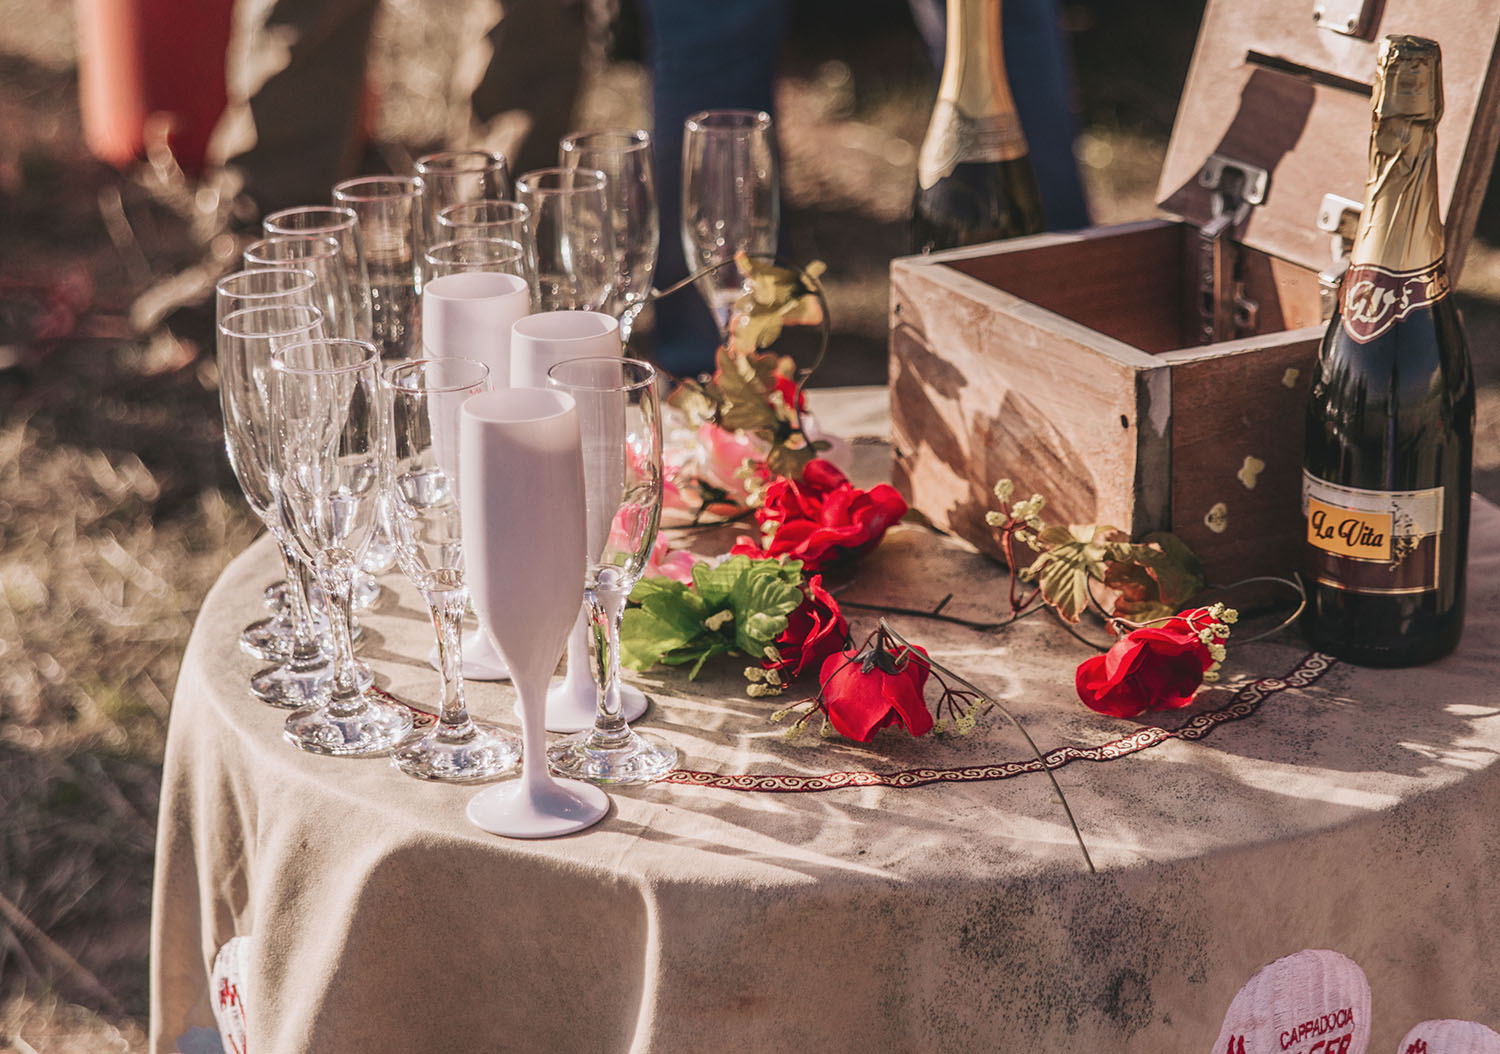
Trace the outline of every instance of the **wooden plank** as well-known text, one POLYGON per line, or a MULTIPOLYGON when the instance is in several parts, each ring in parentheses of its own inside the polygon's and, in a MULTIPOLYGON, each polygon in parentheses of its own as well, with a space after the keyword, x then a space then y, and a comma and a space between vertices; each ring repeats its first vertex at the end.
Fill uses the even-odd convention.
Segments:
POLYGON ((1210 580, 1220 584, 1257 574, 1286 574, 1300 565, 1302 528, 1299 509, 1306 400, 1323 328, 1321 325, 1164 355, 1172 370, 1172 529, 1204 560, 1210 580), (1247 470, 1247 458, 1264 465, 1257 475, 1247 470))
POLYGON ((983 521, 994 504, 991 487, 1001 476, 1013 479, 1020 494, 1041 493, 1049 500, 1048 518, 1054 522, 1108 522, 1136 533, 1166 525, 1169 516, 1170 392, 1166 368, 1144 353, 943 265, 915 259, 892 262, 891 390, 894 479, 914 506, 935 524, 998 556, 993 532, 983 521))
POLYGON ((1182 346, 1182 334, 1176 322, 1178 314, 1177 276, 1182 270, 1182 242, 1175 223, 1153 222, 1124 229, 1096 228, 1036 245, 1015 247, 950 261, 950 266, 979 280, 1150 354, 1182 346))
POLYGON ((1210 153, 1221 152, 1272 170, 1269 196, 1245 227, 1246 243, 1315 270, 1326 264, 1328 243, 1313 229, 1317 206, 1325 192, 1363 201, 1370 121, 1367 93, 1375 72, 1376 42, 1385 33, 1411 33, 1436 39, 1443 49, 1445 113, 1439 132, 1440 197, 1447 225, 1450 272, 1458 275, 1500 140, 1500 87, 1497 83, 1496 45, 1500 30, 1500 6, 1488 0, 1382 0, 1363 38, 1350 37, 1317 28, 1309 0, 1265 0, 1252 4, 1213 0, 1207 7, 1162 173, 1157 201, 1200 226, 1209 216, 1209 193, 1196 185, 1196 173, 1210 153))

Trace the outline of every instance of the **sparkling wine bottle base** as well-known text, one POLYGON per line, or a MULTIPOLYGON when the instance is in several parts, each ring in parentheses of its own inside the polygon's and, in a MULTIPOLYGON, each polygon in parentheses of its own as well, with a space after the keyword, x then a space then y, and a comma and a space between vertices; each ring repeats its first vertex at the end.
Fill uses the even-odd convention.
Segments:
POLYGON ((1318 586, 1309 597, 1308 611, 1301 624, 1306 640, 1317 650, 1356 665, 1379 668, 1415 667, 1441 659, 1455 650, 1461 637, 1463 625, 1462 608, 1448 610, 1441 614, 1423 610, 1420 601, 1355 597, 1318 586))

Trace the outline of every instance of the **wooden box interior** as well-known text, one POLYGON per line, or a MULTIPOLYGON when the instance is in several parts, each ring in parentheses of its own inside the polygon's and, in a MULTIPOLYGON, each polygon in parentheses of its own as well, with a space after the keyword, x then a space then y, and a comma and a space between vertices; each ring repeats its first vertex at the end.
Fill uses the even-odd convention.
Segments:
MULTIPOLYGON (((948 265, 978 280, 1150 354, 1202 349, 1196 342, 1199 304, 1197 273, 1199 235, 1193 225, 1179 220, 1125 229, 1095 228, 1072 240, 1030 247, 1023 252, 1002 252, 947 261, 948 265)), ((1318 274, 1253 248, 1240 248, 1247 297, 1259 305, 1253 337, 1321 324, 1318 274)))
MULTIPOLYGON (((1243 245, 1239 249, 1246 295, 1258 305, 1254 333, 1232 341, 1197 344, 1199 234, 1191 223, 1173 219, 996 244, 983 253, 950 253, 927 266, 952 269, 1002 293, 994 309, 1019 300, 1098 336, 1094 357, 1074 367, 1124 382, 1135 375, 1108 349, 1116 341, 1150 357, 1170 373, 1169 435, 1164 448, 1151 447, 1138 415, 1109 426, 1079 388, 1081 413, 1099 415, 1098 434, 1115 427, 1119 442, 1147 442, 1136 454, 1134 473, 1114 479, 1114 490, 1166 493, 1165 505, 1135 522, 1110 521, 1136 535, 1168 526, 1203 557, 1214 579, 1292 570, 1300 553, 1299 492, 1305 399, 1323 328, 1317 272, 1243 245)), ((1020 487, 1047 493, 1051 484, 1030 440, 996 451, 1020 487)), ((947 507, 940 523, 993 552, 974 508, 947 507)), ((1080 506, 1078 496, 1058 489, 1051 496, 1056 514, 1087 522, 1100 514, 1080 506)))

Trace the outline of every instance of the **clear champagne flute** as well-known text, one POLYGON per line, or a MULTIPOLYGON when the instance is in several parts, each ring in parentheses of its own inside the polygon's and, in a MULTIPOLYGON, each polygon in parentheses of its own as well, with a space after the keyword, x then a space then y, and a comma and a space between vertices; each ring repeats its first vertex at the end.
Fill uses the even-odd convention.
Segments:
POLYGON ((460 511, 460 449, 458 439, 461 406, 471 396, 490 389, 490 370, 482 363, 465 357, 417 360, 388 368, 381 380, 389 419, 388 455, 382 459, 382 474, 398 565, 425 598, 436 632, 443 693, 436 727, 425 735, 415 735, 395 747, 392 761, 406 773, 420 779, 460 782, 489 778, 514 768, 520 756, 520 741, 502 729, 473 722, 466 709, 463 674, 462 621, 467 604, 460 511))
POLYGON ((316 278, 312 291, 315 304, 323 314, 326 335, 348 338, 358 338, 354 300, 342 251, 336 239, 326 235, 271 235, 251 243, 241 252, 246 268, 299 267, 312 272, 316 278))
POLYGON ((734 301, 743 293, 743 281, 732 261, 739 250, 754 256, 775 256, 779 225, 779 178, 771 119, 764 111, 708 110, 689 117, 685 123, 682 187, 682 240, 690 270, 702 268, 723 260, 724 264, 698 280, 698 285, 719 326, 721 336, 725 337, 734 301))
MULTIPOLYGON (((224 276, 216 284, 216 314, 218 319, 246 307, 290 303, 309 304, 323 310, 330 306, 340 308, 338 296, 330 291, 341 283, 336 275, 321 280, 311 259, 270 265, 248 264, 247 269, 224 276)), ((267 597, 273 611, 272 617, 250 624, 241 635, 241 648, 266 660, 285 657, 290 646, 290 613, 284 581, 268 587, 267 597)), ((381 586, 370 576, 389 567, 394 558, 393 553, 381 554, 373 544, 367 565, 355 583, 355 608, 362 611, 377 602, 381 586)), ((338 218, 325 215, 336 210, 292 210, 297 216, 310 215, 327 223, 338 218)), ((330 328, 329 315, 325 309, 323 335, 344 336, 343 327, 330 328)), ((362 631, 356 622, 352 629, 356 641, 362 631)), ((302 238, 306 235, 275 235, 271 238, 302 238)), ((358 308, 347 325, 353 326, 358 318, 358 308)))
POLYGON ((512 194, 512 182, 507 160, 502 153, 480 150, 458 150, 430 153, 418 158, 414 165, 417 176, 423 181, 426 234, 431 239, 437 239, 436 215, 445 207, 481 199, 506 199, 512 194))
POLYGON ((601 689, 594 727, 555 743, 547 752, 549 764, 557 774, 600 783, 642 783, 661 778, 676 764, 677 750, 660 739, 633 731, 622 713, 619 646, 621 620, 630 591, 643 572, 657 534, 662 504, 662 437, 655 368, 639 360, 608 356, 575 359, 559 363, 548 371, 549 385, 572 396, 577 403, 582 439, 587 511, 587 574, 584 591, 596 644, 595 673, 601 689))
POLYGON ((249 505, 275 537, 284 572, 291 615, 288 648, 283 661, 252 676, 250 686, 255 695, 273 706, 296 708, 315 702, 328 695, 333 674, 319 640, 309 600, 307 569, 290 548, 277 515, 270 452, 271 435, 267 386, 272 353, 279 347, 322 336, 322 314, 316 309, 301 304, 249 308, 230 313, 217 325, 217 362, 226 451, 237 481, 249 505))
POLYGON ((628 344, 633 320, 650 295, 657 265, 660 231, 650 137, 644 130, 600 130, 574 133, 563 138, 559 143, 560 163, 565 170, 590 169, 604 172, 614 243, 615 269, 614 293, 610 311, 621 320, 621 341, 628 344))
POLYGON ((531 210, 530 229, 535 247, 538 282, 537 310, 603 310, 613 294, 615 274, 614 245, 604 174, 596 170, 550 168, 528 172, 517 179, 517 199, 531 210))
POLYGON ((471 798, 466 812, 472 823, 489 832, 509 837, 542 838, 570 833, 592 825, 608 812, 608 798, 595 786, 551 777, 547 765, 544 724, 547 680, 557 664, 583 595, 585 547, 585 495, 578 414, 572 398, 558 391, 524 388, 497 390, 472 397, 463 406, 460 429, 462 506, 466 578, 475 608, 509 664, 518 693, 523 739, 522 777, 487 788, 471 798))
POLYGON ((528 267, 528 255, 523 244, 512 240, 484 237, 445 241, 430 245, 424 253, 425 273, 428 282, 449 274, 479 272, 514 275, 527 281, 529 287, 533 284, 534 272, 528 267))
POLYGON ((360 341, 324 339, 290 345, 273 353, 270 375, 271 459, 277 515, 287 537, 301 558, 311 564, 328 603, 334 647, 334 676, 326 702, 293 711, 285 725, 285 737, 304 750, 324 754, 366 756, 387 753, 412 730, 412 715, 406 708, 375 698, 359 687, 349 629, 352 587, 357 567, 375 532, 379 493, 379 459, 385 436, 377 373, 378 353, 372 344, 360 341))
POLYGON ((371 316, 371 339, 386 362, 409 360, 417 355, 420 345, 421 248, 425 243, 423 211, 423 185, 418 177, 368 176, 341 181, 332 188, 334 204, 353 210, 358 219, 356 230, 367 271, 371 316))
MULTIPOLYGON (((224 275, 215 282, 215 317, 216 325, 232 314, 253 307, 270 307, 292 304, 313 306, 316 276, 308 269, 283 265, 278 267, 253 268, 224 275)), ((240 648, 254 657, 267 661, 279 661, 288 658, 294 642, 292 612, 285 596, 286 584, 284 580, 267 588, 278 596, 270 617, 255 620, 242 629, 239 639, 240 648)))
POLYGON ((478 199, 441 208, 436 215, 437 228, 433 236, 436 241, 466 241, 476 239, 499 239, 520 244, 525 252, 525 272, 531 287, 533 304, 537 299, 537 263, 535 242, 531 229, 531 209, 516 201, 493 199, 478 199))
POLYGON ((300 206, 272 212, 262 220, 262 229, 265 236, 332 237, 338 244, 355 314, 352 331, 357 339, 370 340, 372 327, 369 276, 359 235, 359 219, 353 209, 337 206, 300 206))

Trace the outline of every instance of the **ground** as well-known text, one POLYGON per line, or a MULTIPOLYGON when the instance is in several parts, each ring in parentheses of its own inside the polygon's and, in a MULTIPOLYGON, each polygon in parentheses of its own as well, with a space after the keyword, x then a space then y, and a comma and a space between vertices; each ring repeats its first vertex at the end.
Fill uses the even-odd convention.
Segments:
MULTIPOLYGON (((202 597, 222 566, 258 532, 223 459, 204 293, 233 248, 231 203, 146 164, 120 174, 90 159, 80 135, 72 4, 48 0, 0 0, 0 1040, 21 1051, 143 1050, 149 891, 161 754, 180 654, 202 597)), ((888 260, 906 248, 906 211, 933 84, 901 2, 841 2, 800 6, 777 93, 789 250, 796 260, 825 259, 835 337, 818 384, 879 383, 885 375, 888 260)), ((1155 182, 1201 12, 1196 0, 1175 0, 1139 17, 1128 4, 1064 4, 1077 65, 1081 130, 1077 149, 1098 223, 1151 216, 1155 182)), ((369 164, 392 164, 431 145, 422 134, 443 106, 443 54, 467 0, 386 0, 372 68, 380 102, 369 164)), ((1481 384, 1478 488, 1500 500, 1500 265, 1500 208, 1488 206, 1459 291, 1481 384)), ((645 76, 634 62, 601 60, 590 73, 578 126, 645 121, 645 76)))

